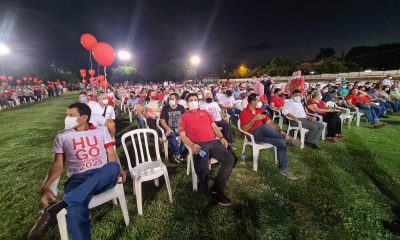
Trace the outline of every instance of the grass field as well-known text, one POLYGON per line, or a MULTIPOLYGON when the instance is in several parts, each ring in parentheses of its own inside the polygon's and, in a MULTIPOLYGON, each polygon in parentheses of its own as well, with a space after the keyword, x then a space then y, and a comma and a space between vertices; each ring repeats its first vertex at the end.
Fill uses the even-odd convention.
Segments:
MULTIPOLYGON (((152 182, 144 184, 144 216, 137 216, 136 202, 132 190, 132 180, 128 179, 125 190, 131 221, 130 227, 125 227, 120 209, 110 203, 91 210, 92 233, 93 239, 357 239, 400 239, 400 218, 400 116, 392 116, 387 120, 389 126, 382 129, 371 129, 363 122, 361 127, 352 126, 350 130, 344 129, 345 138, 337 143, 322 143, 320 151, 289 149, 289 166, 299 177, 299 181, 289 181, 280 175, 273 161, 272 151, 264 150, 260 157, 258 174, 252 171, 250 150, 247 150, 246 161, 238 163, 233 171, 227 187, 227 195, 231 197, 234 203, 231 207, 219 207, 193 192, 191 188, 191 176, 186 175, 186 165, 167 164, 173 191, 174 203, 170 205, 163 182, 157 189, 152 182)), ((0 239, 24 239, 35 221, 41 207, 39 203, 39 188, 54 158, 51 152, 54 139, 58 131, 62 129, 67 105, 76 99, 76 94, 56 98, 15 110, 0 113, 0 239)), ((119 136, 135 126, 129 126, 127 121, 118 122, 119 136)), ((237 155, 240 159, 242 136, 235 130, 235 138, 237 142, 237 155)), ((48 239, 60 239, 56 227, 49 235, 48 239)), ((125 159, 119 146, 118 150, 123 164, 125 159)))

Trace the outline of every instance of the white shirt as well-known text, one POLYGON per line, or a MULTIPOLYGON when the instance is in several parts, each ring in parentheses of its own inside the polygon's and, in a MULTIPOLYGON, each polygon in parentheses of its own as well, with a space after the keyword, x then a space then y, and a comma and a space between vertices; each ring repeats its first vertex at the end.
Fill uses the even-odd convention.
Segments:
POLYGON ((390 79, 385 79, 382 81, 382 85, 385 86, 391 86, 392 84, 390 79))
POLYGON ((188 105, 186 101, 182 99, 181 98, 178 102, 178 104, 182 106, 186 109, 188 109, 188 105))
POLYGON ((219 99, 219 104, 223 106, 223 107, 232 108, 233 108, 235 104, 235 100, 233 96, 230 97, 224 96, 219 99))
POLYGON ((241 110, 245 109, 248 105, 248 103, 247 96, 241 101, 241 105, 239 109, 241 110))
POLYGON ((103 113, 103 112, 102 108, 98 102, 90 101, 86 104, 90 107, 92 115, 93 114, 102 115, 103 113))
POLYGON ((283 108, 282 110, 282 114, 286 116, 289 113, 297 118, 306 118, 306 114, 303 106, 301 102, 297 102, 292 99, 291 99, 285 103, 283 108))
POLYGON ((199 109, 207 111, 211 116, 215 122, 223 121, 220 113, 221 111, 221 109, 217 103, 213 101, 212 103, 202 102, 199 109))
POLYGON ((104 126, 106 122, 107 119, 104 117, 100 115, 96 114, 91 114, 91 119, 90 117, 89 123, 93 124, 96 127, 100 126, 104 126))
MULTIPOLYGON (((115 117, 115 112, 114 107, 113 107, 109 105, 107 105, 106 112, 104 117, 107 119, 113 119, 114 121, 115 117)), ((104 110, 106 108, 102 108, 102 112, 103 110, 102 114, 103 116, 104 110)))

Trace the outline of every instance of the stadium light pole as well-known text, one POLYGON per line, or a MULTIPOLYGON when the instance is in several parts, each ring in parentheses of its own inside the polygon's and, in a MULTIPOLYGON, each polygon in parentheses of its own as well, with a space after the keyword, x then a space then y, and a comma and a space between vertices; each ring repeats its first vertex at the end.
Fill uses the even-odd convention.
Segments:
POLYGON ((190 61, 194 68, 194 74, 195 74, 194 78, 196 79, 194 79, 196 82, 197 74, 197 66, 199 65, 200 61, 201 61, 199 56, 197 55, 193 55, 190 59, 190 61))
POLYGON ((120 50, 117 55, 118 55, 118 58, 125 63, 125 67, 126 66, 126 62, 130 60, 132 57, 131 53, 125 50, 120 50))

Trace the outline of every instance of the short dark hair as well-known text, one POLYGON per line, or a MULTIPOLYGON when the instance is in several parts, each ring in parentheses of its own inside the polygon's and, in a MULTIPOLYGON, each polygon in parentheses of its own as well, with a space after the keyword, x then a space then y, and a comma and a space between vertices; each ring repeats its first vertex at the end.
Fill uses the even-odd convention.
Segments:
POLYGON ((292 94, 302 93, 301 92, 301 91, 297 89, 293 91, 292 94))
POLYGON ((179 99, 179 95, 177 93, 173 92, 174 93, 170 93, 169 96, 175 96, 176 99, 179 99))
POLYGON ((78 103, 74 103, 68 106, 69 109, 76 108, 77 108, 78 111, 81 116, 86 115, 88 116, 87 122, 89 123, 89 121, 91 117, 91 111, 90 107, 86 104, 77 102, 78 103))
POLYGON ((80 95, 83 94, 87 96, 88 95, 86 91, 82 91, 78 94, 80 95))
POLYGON ((282 90, 281 88, 275 88, 274 90, 274 94, 275 94, 282 90))
POLYGON ((197 99, 198 97, 197 93, 190 93, 188 94, 187 94, 185 99, 188 103, 189 98, 195 96, 197 99))
POLYGON ((253 93, 249 95, 247 99, 248 100, 248 104, 249 104, 253 101, 256 100, 259 95, 255 93, 253 93))

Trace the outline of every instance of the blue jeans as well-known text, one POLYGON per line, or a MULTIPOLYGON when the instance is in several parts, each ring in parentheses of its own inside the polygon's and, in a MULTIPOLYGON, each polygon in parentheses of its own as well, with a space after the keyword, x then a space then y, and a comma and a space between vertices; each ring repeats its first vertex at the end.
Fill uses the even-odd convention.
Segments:
POLYGON ((277 154, 279 169, 282 170, 286 170, 288 166, 288 162, 287 147, 285 138, 281 133, 274 129, 270 126, 266 124, 263 124, 255 130, 252 134, 254 137, 256 143, 267 143, 272 145, 276 147, 277 149, 277 154))
POLYGON ((64 194, 65 192, 64 201, 68 204, 67 211, 67 224, 68 230, 73 240, 86 240, 91 238, 90 231, 89 214, 89 210, 88 206, 92 196, 103 192, 109 189, 115 185, 120 172, 120 165, 115 162, 109 162, 101 168, 91 170, 81 173, 72 175, 67 181, 64 188, 64 194))
POLYGON ((399 112, 398 105, 399 105, 398 102, 392 101, 388 101, 384 102, 380 102, 380 104, 385 106, 387 108, 392 108, 393 112, 397 112, 395 113, 399 112))
POLYGON ((382 104, 378 105, 372 104, 371 106, 370 104, 371 110, 372 108, 375 112, 378 118, 384 116, 384 114, 387 108, 383 105, 382 104))
POLYGON ((145 124, 143 120, 140 116, 137 116, 136 118, 138 122, 140 128, 142 128, 142 129, 146 128, 145 124))
POLYGON ((365 114, 368 119, 368 120, 371 124, 375 124, 375 123, 379 122, 379 120, 377 116, 375 111, 371 108, 360 108, 359 106, 359 111, 365 114))
POLYGON ((186 148, 183 142, 179 145, 178 146, 177 135, 175 132, 172 132, 168 137, 167 135, 168 142, 169 144, 172 148, 175 155, 182 155, 184 152, 186 148))
POLYGON ((227 110, 227 111, 230 116, 231 121, 233 125, 237 126, 238 119, 236 115, 235 117, 235 114, 240 114, 241 111, 239 109, 235 108, 234 108, 230 110, 227 110))

